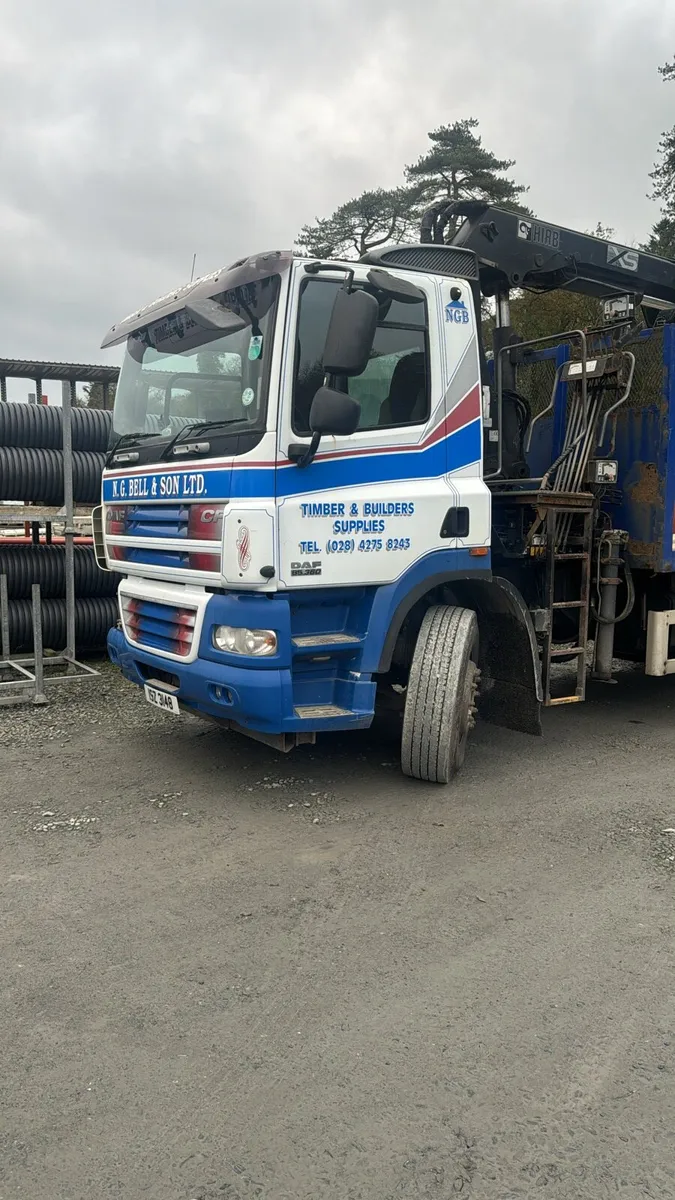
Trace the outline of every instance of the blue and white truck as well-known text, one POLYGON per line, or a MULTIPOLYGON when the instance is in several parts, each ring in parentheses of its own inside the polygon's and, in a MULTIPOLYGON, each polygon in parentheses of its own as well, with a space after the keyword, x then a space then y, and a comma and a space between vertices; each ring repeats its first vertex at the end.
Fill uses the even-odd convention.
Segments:
POLYGON ((287 751, 325 731, 368 727, 380 706, 401 724, 401 768, 415 778, 447 783, 461 765, 476 714, 514 728, 539 733, 541 705, 584 699, 588 638, 595 639, 595 673, 609 679, 613 654, 642 658, 651 673, 669 672, 675 469, 672 465, 673 341, 666 303, 675 303, 675 269, 658 258, 635 253, 636 270, 607 259, 607 243, 555 227, 524 223, 512 213, 470 206, 453 245, 442 242, 447 213, 436 209, 425 223, 422 244, 382 248, 358 262, 314 261, 283 252, 260 253, 191 283, 113 326, 102 345, 126 343, 95 535, 100 566, 120 573, 118 626, 109 633, 109 657, 167 713, 192 712, 287 751), (524 286, 577 287, 606 299, 613 323, 593 335, 580 331, 528 345, 515 336, 509 322, 508 292, 524 286), (639 429, 628 403, 635 390, 635 343, 654 336, 671 375, 641 407, 639 429), (644 509, 646 483, 631 493, 631 473, 651 436, 647 459, 657 474, 651 516, 644 509), (494 295, 497 321, 491 353, 482 348, 481 302, 494 295), (572 690, 558 685, 557 660, 574 671, 572 690), (630 631, 624 648, 616 642, 623 627, 630 631))

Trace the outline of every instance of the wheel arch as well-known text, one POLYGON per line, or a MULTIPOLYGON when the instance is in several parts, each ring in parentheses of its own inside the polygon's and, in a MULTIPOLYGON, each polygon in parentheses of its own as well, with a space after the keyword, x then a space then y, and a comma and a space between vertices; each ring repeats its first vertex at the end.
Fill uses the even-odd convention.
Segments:
POLYGON ((377 672, 383 674, 390 669, 397 641, 407 619, 416 606, 422 606, 422 614, 429 605, 440 601, 443 589, 452 588, 460 584, 475 580, 477 582, 481 581, 486 572, 478 569, 475 573, 462 573, 450 571, 444 571, 425 576, 404 594, 396 607, 390 620, 382 646, 377 672))
POLYGON ((485 577, 485 572, 476 572, 474 576, 446 573, 423 580, 402 598, 391 620, 381 654, 378 673, 386 673, 391 667, 395 646, 406 622, 415 609, 422 616, 428 606, 442 600, 475 610, 479 625, 481 678, 479 711, 482 718, 494 724, 537 735, 541 734, 541 714, 542 692, 538 644, 529 611, 521 594, 511 582, 500 576, 485 577))

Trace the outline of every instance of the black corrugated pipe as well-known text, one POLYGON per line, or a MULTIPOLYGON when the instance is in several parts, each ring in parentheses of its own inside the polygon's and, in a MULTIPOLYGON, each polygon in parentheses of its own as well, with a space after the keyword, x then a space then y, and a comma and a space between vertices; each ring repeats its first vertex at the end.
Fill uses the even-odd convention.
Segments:
MULTIPOLYGON (((55 449, 0 447, 0 500, 59 506, 63 504, 63 452, 55 449)), ((85 451, 73 452, 73 495, 76 504, 97 504, 100 499, 101 476, 104 464, 104 454, 85 451)))
MULTIPOLYGON (((75 601, 75 624, 76 646, 78 650, 104 649, 108 631, 118 620, 117 601, 112 598, 83 598, 75 601)), ((12 653, 30 652, 33 647, 32 605, 30 600, 21 599, 9 601, 9 619, 10 647, 12 653)), ((55 651, 64 649, 66 644, 66 607, 64 599, 46 599, 42 604, 43 647, 55 651)))
MULTIPOLYGON (((31 584, 39 582, 43 599, 65 597, 65 546, 61 544, 49 544, 31 545, 20 544, 15 546, 0 546, 0 576, 7 575, 9 599, 31 599, 31 584)), ((92 546, 74 546, 74 576, 76 597, 104 597, 116 595, 120 577, 118 573, 102 571, 97 565, 92 546)))
MULTIPOLYGON (((62 448, 62 408, 49 405, 18 403, 9 403, 0 407, 0 446, 31 448, 58 449, 62 448)), ((111 411, 74 407, 72 411, 72 442, 74 450, 104 452, 109 442, 112 419, 111 411)))

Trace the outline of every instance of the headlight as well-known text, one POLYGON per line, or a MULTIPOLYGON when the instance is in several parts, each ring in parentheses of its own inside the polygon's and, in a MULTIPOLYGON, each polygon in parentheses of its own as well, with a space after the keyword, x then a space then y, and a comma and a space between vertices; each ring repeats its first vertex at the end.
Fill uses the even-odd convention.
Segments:
POLYGON ((275 654, 277 650, 277 636, 275 632, 270 630, 252 629, 222 625, 215 627, 213 631, 213 645, 221 651, 251 656, 263 656, 275 654))

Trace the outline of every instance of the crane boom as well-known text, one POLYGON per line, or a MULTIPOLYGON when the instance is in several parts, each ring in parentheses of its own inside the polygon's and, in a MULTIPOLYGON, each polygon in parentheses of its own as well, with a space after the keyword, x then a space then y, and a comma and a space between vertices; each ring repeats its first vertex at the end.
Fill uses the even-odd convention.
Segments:
POLYGON ((459 216, 465 218, 452 240, 452 245, 473 250, 479 259, 481 290, 488 296, 523 287, 546 291, 560 288, 606 299, 628 293, 646 302, 656 301, 659 307, 675 307, 675 263, 649 253, 476 201, 467 201, 432 210, 422 222, 422 241, 441 241, 448 220, 459 216))

